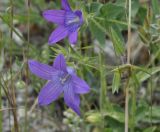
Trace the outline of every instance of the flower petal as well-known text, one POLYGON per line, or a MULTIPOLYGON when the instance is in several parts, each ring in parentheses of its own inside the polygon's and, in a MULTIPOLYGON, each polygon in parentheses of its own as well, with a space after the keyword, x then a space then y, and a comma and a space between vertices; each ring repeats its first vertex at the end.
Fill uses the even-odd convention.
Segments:
POLYGON ((90 88, 86 82, 78 77, 79 76, 73 75, 72 76, 72 82, 74 90, 75 93, 80 94, 84 94, 89 92, 90 90, 90 88))
POLYGON ((44 106, 42 105, 47 105, 51 103, 51 102, 56 100, 60 95, 63 91, 63 89, 59 81, 58 82, 58 78, 56 79, 53 80, 55 81, 49 81, 41 90, 38 96, 38 104, 44 106))
POLYGON ((67 11, 71 11, 70 4, 69 6, 68 0, 63 0, 61 1, 62 5, 62 8, 67 11))
POLYGON ((78 36, 78 31, 76 31, 69 34, 69 42, 72 44, 76 44, 78 36))
POLYGON ((52 78, 52 74, 54 73, 54 69, 50 66, 45 64, 40 63, 37 61, 33 60, 29 60, 28 62, 29 68, 33 74, 34 74, 43 79, 47 80, 51 80, 52 78))
POLYGON ((66 66, 66 62, 64 57, 63 54, 59 54, 55 59, 53 65, 54 68, 58 70, 63 70, 61 71, 67 72, 66 66))
POLYGON ((51 45, 61 40, 67 36, 68 35, 68 31, 67 28, 64 27, 64 26, 60 26, 54 30, 51 34, 49 38, 49 43, 48 41, 49 45, 51 45))
POLYGON ((43 16, 47 21, 56 23, 57 24, 62 24, 60 25, 64 24, 65 11, 63 10, 47 10, 43 12, 43 16))
POLYGON ((79 17, 81 25, 82 23, 83 25, 83 16, 81 11, 79 10, 77 10, 73 13, 75 14, 79 17))
POLYGON ((68 83, 63 87, 64 93, 64 100, 67 106, 69 107, 79 115, 80 115, 80 110, 79 106, 80 104, 80 100, 79 95, 74 93, 73 88, 71 84, 72 83, 68 83))
POLYGON ((67 11, 65 17, 64 23, 65 25, 68 29, 69 33, 71 33, 77 31, 82 24, 81 19, 79 16, 80 15, 78 15, 74 12, 67 11))

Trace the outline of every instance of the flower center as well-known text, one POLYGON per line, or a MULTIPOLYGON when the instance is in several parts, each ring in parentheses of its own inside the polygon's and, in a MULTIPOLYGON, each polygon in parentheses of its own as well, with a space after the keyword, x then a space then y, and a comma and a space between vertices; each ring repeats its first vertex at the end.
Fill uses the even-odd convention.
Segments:
POLYGON ((75 24, 79 24, 80 22, 80 20, 79 15, 78 17, 75 13, 71 12, 66 12, 65 23, 66 27, 67 26, 75 24))
POLYGON ((68 20, 66 24, 68 25, 76 23, 79 23, 80 21, 79 17, 77 15, 75 18, 71 19, 68 20))
POLYGON ((69 81, 71 79, 71 75, 70 74, 67 74, 63 75, 61 78, 60 76, 60 81, 62 85, 69 81))

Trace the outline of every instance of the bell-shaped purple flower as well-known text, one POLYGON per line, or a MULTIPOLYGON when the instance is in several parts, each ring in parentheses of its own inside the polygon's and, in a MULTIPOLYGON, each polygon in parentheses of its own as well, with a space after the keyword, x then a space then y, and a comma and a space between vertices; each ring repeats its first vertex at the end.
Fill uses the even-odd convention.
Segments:
POLYGON ((48 80, 48 81, 44 87, 41 90, 38 97, 38 101, 39 105, 43 105, 42 106, 50 104, 51 102, 56 100, 63 92, 64 94, 64 100, 67 106, 74 110, 79 116, 80 114, 80 109, 79 107, 80 103, 80 99, 79 95, 82 94, 88 93, 90 89, 87 83, 76 75, 75 71, 71 68, 66 66, 66 63, 63 55, 61 54, 59 54, 55 59, 55 60, 52 66, 40 63, 34 60, 29 60, 28 64, 29 66, 30 71, 34 74, 43 79, 48 80))
POLYGON ((58 26, 51 34, 48 41, 49 45, 55 44, 57 42, 68 36, 69 38, 69 42, 72 44, 76 44, 78 36, 78 31, 80 27, 83 23, 83 21, 82 12, 80 10, 72 11, 69 4, 67 0, 61 0, 62 6, 62 10, 47 10, 43 12, 43 16, 47 21, 52 22, 58 24, 58 26))

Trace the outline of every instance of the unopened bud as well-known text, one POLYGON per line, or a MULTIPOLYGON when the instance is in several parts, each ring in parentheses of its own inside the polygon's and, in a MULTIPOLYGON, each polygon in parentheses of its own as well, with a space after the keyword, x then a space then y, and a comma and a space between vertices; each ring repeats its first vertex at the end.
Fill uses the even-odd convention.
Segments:
POLYGON ((97 124, 101 123, 102 119, 102 117, 100 113, 94 113, 90 114, 88 117, 87 115, 86 121, 88 121, 90 123, 97 124))

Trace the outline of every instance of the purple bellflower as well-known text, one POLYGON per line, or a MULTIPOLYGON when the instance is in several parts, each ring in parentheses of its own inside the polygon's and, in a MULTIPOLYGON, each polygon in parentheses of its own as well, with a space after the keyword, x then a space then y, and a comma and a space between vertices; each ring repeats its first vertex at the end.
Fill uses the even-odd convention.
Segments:
POLYGON ((67 106, 69 107, 79 115, 80 115, 80 109, 79 107, 80 103, 80 99, 79 95, 82 94, 88 93, 90 89, 90 88, 86 82, 78 77, 75 72, 71 67, 67 67, 66 64, 64 57, 62 54, 59 54, 55 59, 55 60, 52 66, 40 63, 34 60, 29 60, 28 64, 29 66, 30 71, 37 76, 48 81, 44 87, 41 90, 38 96, 38 104, 42 106, 48 105, 49 104, 53 101, 55 101, 63 92, 64 94, 64 100, 67 106))
POLYGON ((72 10, 67 0, 61 0, 62 6, 62 10, 47 10, 43 12, 43 16, 47 21, 52 22, 57 24, 58 26, 51 34, 48 41, 49 45, 55 44, 57 42, 68 36, 69 38, 69 42, 72 44, 76 44, 78 36, 78 30, 83 23, 83 19, 82 12, 80 10, 72 11, 72 10))

